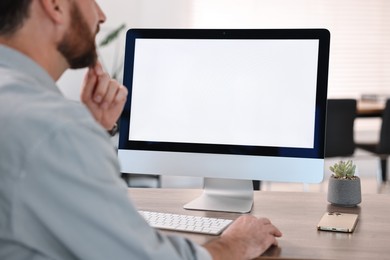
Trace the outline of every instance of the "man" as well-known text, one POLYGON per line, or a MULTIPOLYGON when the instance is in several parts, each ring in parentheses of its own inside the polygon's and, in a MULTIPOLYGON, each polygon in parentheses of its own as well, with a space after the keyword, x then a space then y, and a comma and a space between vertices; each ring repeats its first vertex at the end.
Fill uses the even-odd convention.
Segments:
POLYGON ((281 236, 281 232, 266 219, 258 219, 252 216, 241 216, 218 238, 201 247, 181 237, 165 236, 147 225, 129 200, 126 186, 119 177, 119 168, 115 152, 105 130, 111 129, 118 118, 127 96, 127 88, 110 79, 98 63, 94 41, 100 25, 106 18, 94 0, 1 0, 0 5, 0 217, 0 259, 154 259, 251 259, 263 253, 269 246, 277 244, 276 238, 281 236), (85 105, 64 99, 54 83, 67 68, 89 67, 82 89, 81 99, 85 105))

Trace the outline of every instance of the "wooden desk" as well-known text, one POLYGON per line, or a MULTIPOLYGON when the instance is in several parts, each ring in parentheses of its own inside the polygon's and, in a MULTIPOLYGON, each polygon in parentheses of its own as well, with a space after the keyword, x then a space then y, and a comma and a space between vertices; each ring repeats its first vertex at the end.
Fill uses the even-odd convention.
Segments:
MULTIPOLYGON (((286 259, 370 259, 390 259, 390 195, 368 194, 362 196, 362 204, 355 208, 339 208, 329 205, 326 199, 326 194, 322 193, 287 192, 273 192, 255 191, 254 206, 251 215, 269 217, 275 225, 283 232, 283 237, 279 239, 279 246, 271 248, 261 257, 267 259, 275 258, 286 259), (359 221, 355 230, 352 234, 317 231, 316 225, 325 211, 336 211, 348 213, 359 213, 359 221)), ((131 188, 128 193, 138 209, 187 214, 201 216, 222 217, 232 219, 237 218, 240 214, 216 212, 190 211, 182 209, 183 205, 200 194, 202 190, 192 189, 137 189, 131 188)), ((175 234, 187 237, 200 244, 204 243, 214 238, 213 236, 175 232, 175 234)))
POLYGON ((385 103, 384 102, 370 101, 366 101, 358 100, 357 103, 357 116, 360 117, 381 117, 385 107, 385 103))

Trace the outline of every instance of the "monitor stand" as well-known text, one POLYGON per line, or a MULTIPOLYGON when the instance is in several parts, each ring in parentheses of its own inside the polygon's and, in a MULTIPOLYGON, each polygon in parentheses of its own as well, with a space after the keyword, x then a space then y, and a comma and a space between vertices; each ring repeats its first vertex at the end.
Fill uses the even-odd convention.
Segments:
POLYGON ((213 178, 204 178, 204 189, 202 195, 194 200, 184 205, 185 209, 197 210, 216 211, 246 213, 251 211, 253 203, 253 184, 252 180, 223 179, 213 178))

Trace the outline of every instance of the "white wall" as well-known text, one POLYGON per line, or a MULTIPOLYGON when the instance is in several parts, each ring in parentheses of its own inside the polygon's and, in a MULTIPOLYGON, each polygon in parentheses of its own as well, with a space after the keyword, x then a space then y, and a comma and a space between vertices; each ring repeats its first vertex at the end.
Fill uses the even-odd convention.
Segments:
POLYGON ((191 0, 109 0, 111 1, 103 0, 98 0, 98 2, 107 15, 107 25, 113 26, 125 22, 129 27, 186 27, 190 26, 190 18, 192 2, 191 0))

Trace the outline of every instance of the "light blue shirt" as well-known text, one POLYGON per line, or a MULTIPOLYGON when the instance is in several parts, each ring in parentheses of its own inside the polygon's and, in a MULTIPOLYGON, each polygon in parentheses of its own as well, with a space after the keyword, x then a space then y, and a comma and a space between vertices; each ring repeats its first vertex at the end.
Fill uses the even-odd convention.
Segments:
POLYGON ((211 259, 209 253, 202 247, 180 237, 163 235, 148 225, 133 206, 128 196, 127 187, 119 176, 119 169, 116 153, 105 130, 97 123, 83 104, 65 99, 47 72, 26 56, 0 44, 0 259, 15 260, 69 259, 98 260, 145 259, 211 259))

